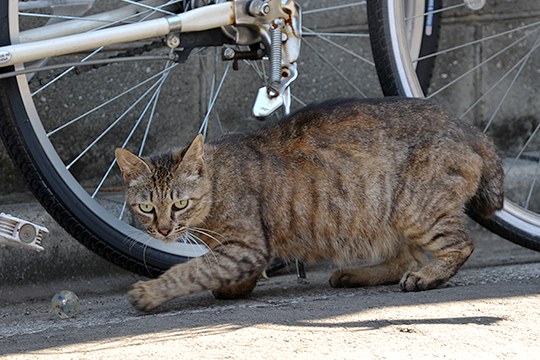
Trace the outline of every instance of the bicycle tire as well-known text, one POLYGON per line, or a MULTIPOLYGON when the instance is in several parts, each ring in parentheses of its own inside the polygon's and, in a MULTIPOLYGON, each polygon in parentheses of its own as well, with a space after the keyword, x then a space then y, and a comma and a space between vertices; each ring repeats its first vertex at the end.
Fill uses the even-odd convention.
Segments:
MULTIPOLYGON (((89 249, 108 260, 128 270, 147 276, 155 277, 174 265, 191 259, 195 250, 189 249, 171 250, 171 245, 159 242, 108 213, 83 186, 68 167, 61 152, 69 153, 69 146, 62 143, 58 146, 52 144, 45 130, 44 120, 53 121, 46 111, 41 115, 43 104, 39 104, 39 98, 30 95, 28 80, 33 78, 32 74, 0 79, 0 116, 2 123, 0 134, 12 159, 21 171, 29 187, 43 206, 66 231, 89 249)), ((351 60, 344 55, 342 59, 335 60, 331 71, 336 71, 337 85, 328 88, 328 79, 319 83, 327 87, 326 91, 314 92, 316 101, 329 97, 333 97, 344 91, 342 79, 351 83, 349 79, 339 73, 339 61, 349 65, 357 61, 364 61, 360 55, 351 60), (315 96, 325 96, 320 99, 315 96)), ((0 0, 0 44, 6 45, 11 43, 10 15, 16 13, 9 8, 11 0, 0 0)), ((299 86, 303 83, 314 91, 313 79, 301 72, 294 86, 299 86)), ((67 88, 69 92, 59 86, 61 93, 67 98, 80 89, 67 88)), ((77 76, 88 78, 95 76, 92 69, 77 76)), ((117 76, 121 81, 122 72, 112 69, 109 75, 117 76)), ((351 41, 365 41, 366 37, 345 37, 351 41)), ((16 69, 12 68, 0 68, 0 73, 10 72, 16 69)), ((89 92, 82 87, 80 94, 83 98, 89 92)), ((72 103, 83 108, 75 96, 72 103)), ((345 46, 339 46, 340 51, 349 51, 345 46)), ((359 66, 353 66, 354 71, 362 71, 359 66)), ((355 74, 354 78, 367 78, 364 76, 355 74)), ((179 96, 175 95, 170 97, 176 101, 179 96)), ((236 111, 237 103, 233 103, 232 106, 236 111)), ((336 22, 342 21, 339 17, 335 17, 336 22)), ((192 135, 196 136, 198 125, 192 135)), ((126 71, 127 77, 134 75, 126 71)), ((365 48, 369 52, 367 41, 365 48)), ((254 86, 258 82, 250 81, 254 86)), ((368 69, 371 76, 373 69, 368 69)), ((315 51, 316 56, 323 57, 315 51)), ((182 246, 174 242, 174 246, 182 246)), ((314 12, 315 17, 320 12, 314 12)), ((142 49, 147 52, 146 46, 142 49)), ((157 46, 162 46, 160 41, 157 46)))
MULTIPOLYGON (((54 163, 57 159, 51 158, 51 151, 47 152, 46 147, 38 136, 30 115, 21 95, 20 85, 15 77, 0 80, 0 118, 2 122, 0 129, 0 136, 10 157, 21 173, 28 187, 40 203, 55 220, 74 238, 90 250, 107 260, 125 269, 144 276, 156 277, 175 264, 187 261, 193 257, 164 252, 146 245, 144 241, 129 240, 134 230, 127 225, 108 216, 104 217, 102 212, 98 210, 90 197, 82 191, 74 190, 74 181, 68 182, 66 173, 59 173, 54 163)), ((0 1, 0 45, 7 45, 11 43, 10 34, 8 1, 0 1)), ((14 67, 0 68, 0 74, 16 70, 14 67)))
MULTIPOLYGON (((407 53, 407 44, 403 44, 405 36, 396 36, 403 24, 397 24, 404 19, 395 17, 395 0, 370 0, 368 4, 368 13, 370 37, 378 74, 384 94, 388 96, 395 95, 413 97, 424 97, 429 91, 423 86, 419 86, 419 73, 413 75, 411 60, 415 56, 407 53)), ((484 219, 477 214, 471 212, 470 217, 480 224, 496 234, 514 243, 533 250, 540 251, 540 215, 515 204, 512 200, 505 199, 505 207, 489 219, 484 219)))
MULTIPOLYGON (((395 76, 397 63, 392 61, 393 55, 392 44, 387 41, 391 39, 388 26, 385 26, 384 13, 387 13, 387 4, 383 1, 369 1, 367 5, 370 36, 370 40, 377 73, 384 96, 404 96, 403 87, 395 76)), ((429 27, 429 31, 422 31, 422 35, 416 50, 420 56, 436 52, 438 48, 440 28, 440 14, 436 12, 430 20, 429 24, 424 19, 423 28, 429 27)), ((417 63, 415 70, 422 92, 427 93, 433 73, 436 58, 430 57, 417 63)), ((440 9, 442 0, 435 0, 431 6, 433 10, 440 9)), ((427 8, 428 4, 424 5, 427 8)))
POLYGON ((19 169, 28 186, 36 198, 54 219, 72 236, 92 251, 115 264, 133 272, 143 275, 153 277, 157 276, 172 264, 187 261, 188 257, 177 257, 164 253, 160 253, 151 248, 145 248, 143 244, 136 242, 131 242, 126 248, 126 235, 98 216, 74 195, 71 188, 67 187, 61 175, 55 172, 47 155, 43 153, 40 143, 28 122, 19 120, 24 118, 24 109, 17 96, 17 86, 13 84, 14 79, 7 79, 0 82, 0 117, 2 121, 0 128, 0 135, 11 158, 19 169), (19 116, 14 115, 18 110, 19 116))

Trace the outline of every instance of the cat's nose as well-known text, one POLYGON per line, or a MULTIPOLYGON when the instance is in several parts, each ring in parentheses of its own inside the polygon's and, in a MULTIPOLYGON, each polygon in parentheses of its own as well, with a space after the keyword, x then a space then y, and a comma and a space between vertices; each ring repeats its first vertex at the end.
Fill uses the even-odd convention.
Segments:
POLYGON ((172 230, 172 228, 159 228, 158 230, 162 235, 166 236, 170 234, 172 230))

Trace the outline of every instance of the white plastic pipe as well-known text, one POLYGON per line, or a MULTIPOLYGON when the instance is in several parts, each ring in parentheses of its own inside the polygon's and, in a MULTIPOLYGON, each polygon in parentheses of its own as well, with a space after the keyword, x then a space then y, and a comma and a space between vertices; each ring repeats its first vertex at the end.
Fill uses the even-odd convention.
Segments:
POLYGON ((235 16, 232 2, 224 3, 206 6, 173 16, 105 29, 38 41, 0 47, 0 67, 3 67, 36 60, 94 49, 103 46, 136 41, 149 38, 164 36, 173 31, 189 32, 207 30, 233 24, 235 16))

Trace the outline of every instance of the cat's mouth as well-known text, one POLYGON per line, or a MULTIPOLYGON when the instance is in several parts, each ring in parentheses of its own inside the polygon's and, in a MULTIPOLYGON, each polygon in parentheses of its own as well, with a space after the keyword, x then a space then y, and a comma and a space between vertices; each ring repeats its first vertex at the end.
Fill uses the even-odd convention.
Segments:
POLYGON ((222 243, 223 237, 220 233, 190 224, 179 225, 168 233, 164 234, 156 228, 147 228, 148 234, 154 238, 165 243, 171 244, 176 242, 190 244, 204 244, 204 246, 211 246, 222 243))
POLYGON ((149 235, 158 240, 162 241, 166 243, 182 242, 186 242, 186 238, 189 234, 185 227, 181 227, 172 231, 171 233, 165 235, 161 233, 158 231, 152 230, 148 231, 149 235))

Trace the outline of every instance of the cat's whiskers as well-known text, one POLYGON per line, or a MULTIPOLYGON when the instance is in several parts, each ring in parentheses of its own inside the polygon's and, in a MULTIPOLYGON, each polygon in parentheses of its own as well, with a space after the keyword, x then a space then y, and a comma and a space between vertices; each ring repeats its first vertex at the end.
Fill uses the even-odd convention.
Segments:
POLYGON ((189 230, 194 231, 194 232, 199 233, 210 238, 215 241, 220 245, 224 245, 222 244, 224 243, 211 234, 209 233, 212 232, 224 238, 221 234, 216 232, 201 228, 195 227, 189 227, 188 231, 189 230))
MULTIPOLYGON (((130 234, 126 234, 128 235, 124 237, 123 242, 124 243, 128 244, 128 249, 131 251, 136 244, 137 242, 130 234)), ((131 233, 135 234, 136 233, 135 231, 131 231, 131 233)))
POLYGON ((142 255, 143 260, 143 264, 145 268, 149 275, 151 275, 151 272, 149 268, 148 267, 146 260, 146 253, 148 246, 149 240, 148 240, 144 243, 143 248, 143 257, 142 255))
MULTIPOLYGON (((208 251, 210 254, 211 252, 215 259, 216 257, 214 253, 210 247, 203 241, 198 237, 196 235, 192 234, 188 228, 183 226, 183 227, 178 228, 178 230, 183 231, 181 235, 177 240, 179 242, 184 242, 189 244, 196 245, 200 248, 204 247, 209 250, 208 251)), ((207 256, 207 253, 202 256, 207 256)))
POLYGON ((207 261, 210 266, 210 263, 208 262, 210 253, 212 255, 217 265, 219 263, 218 259, 214 252, 209 246, 208 244, 207 244, 194 234, 193 234, 188 231, 187 233, 189 237, 189 238, 192 242, 190 243, 195 243, 200 246, 202 245, 208 249, 208 253, 203 255, 202 255, 207 261))
POLYGON ((212 233, 223 238, 225 238, 224 235, 223 235, 220 233, 219 232, 204 228, 199 227, 189 226, 189 229, 201 230, 210 233, 212 233))
MULTIPOLYGON (((142 258, 143 264, 149 276, 155 276, 148 266, 146 259, 146 255, 149 244, 152 239, 156 239, 152 235, 153 231, 147 230, 147 234, 149 235, 142 244, 143 248, 142 254, 142 258)), ((136 244, 141 242, 135 239, 140 237, 140 230, 133 229, 135 230, 130 231, 124 239, 127 242, 132 242, 129 248, 131 251, 136 244)))
MULTIPOLYGON (((219 260, 213 251, 208 244, 203 241, 196 235, 191 233, 190 231, 201 234, 212 239, 218 243, 219 245, 223 245, 223 242, 219 240, 216 236, 218 236, 225 238, 221 233, 207 229, 196 227, 191 226, 187 228, 187 230, 191 237, 197 240, 198 243, 203 243, 204 245, 209 251, 213 256, 217 264, 219 264, 219 260), (210 233, 217 235, 215 236, 210 233)), ((206 254, 202 256, 207 260, 210 255, 206 254)))
MULTIPOLYGON (((213 266, 212 265, 210 258, 210 254, 213 255, 215 262, 216 260, 216 265, 218 265, 218 260, 211 248, 209 248, 207 244, 203 242, 194 235, 187 232, 185 239, 188 243, 197 245, 197 246, 201 247, 205 246, 208 250, 206 253, 201 256, 209 267, 213 266)), ((198 280, 201 273, 200 269, 201 267, 202 266, 198 266, 194 268, 196 269, 195 279, 198 280)))

